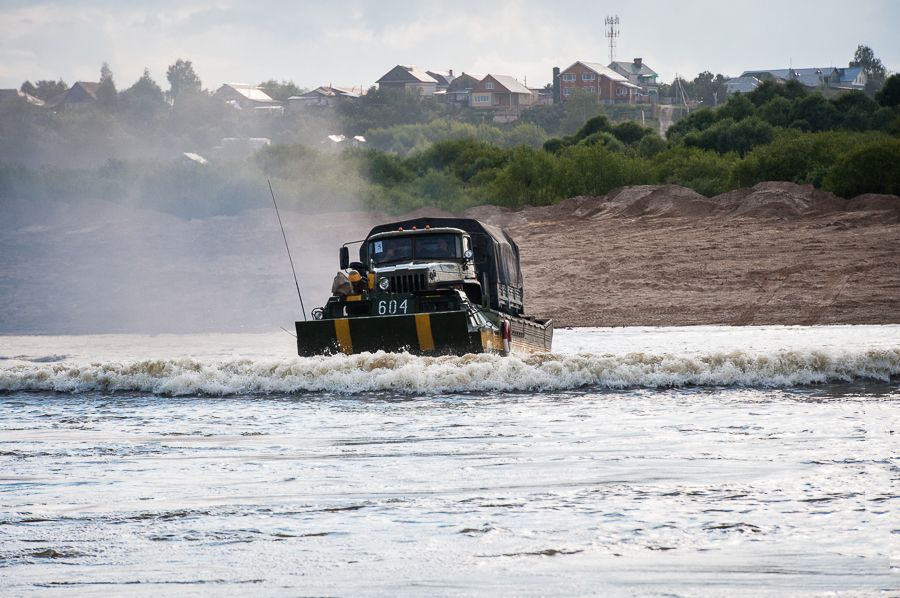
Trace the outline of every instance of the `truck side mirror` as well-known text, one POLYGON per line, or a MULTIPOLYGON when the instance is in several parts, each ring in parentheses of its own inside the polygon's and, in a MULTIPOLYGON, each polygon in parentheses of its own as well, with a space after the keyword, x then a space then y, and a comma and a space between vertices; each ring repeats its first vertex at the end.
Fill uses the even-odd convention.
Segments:
POLYGON ((349 248, 345 246, 341 246, 339 253, 339 259, 340 269, 343 270, 349 268, 349 248))

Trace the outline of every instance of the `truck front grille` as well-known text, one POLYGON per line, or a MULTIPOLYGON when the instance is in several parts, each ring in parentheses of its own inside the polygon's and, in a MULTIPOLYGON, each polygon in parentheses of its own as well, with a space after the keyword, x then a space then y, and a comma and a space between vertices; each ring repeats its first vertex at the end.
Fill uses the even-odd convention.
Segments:
POLYGON ((417 291, 423 291, 427 289, 426 274, 422 273, 408 274, 394 274, 390 276, 390 291, 396 293, 409 293, 417 291))

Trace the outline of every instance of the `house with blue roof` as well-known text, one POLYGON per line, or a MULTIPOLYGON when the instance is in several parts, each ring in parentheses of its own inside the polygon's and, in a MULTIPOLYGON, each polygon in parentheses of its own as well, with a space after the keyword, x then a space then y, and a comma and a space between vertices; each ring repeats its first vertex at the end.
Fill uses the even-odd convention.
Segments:
POLYGON ((784 82, 794 80, 809 88, 816 89, 822 89, 826 88, 850 90, 864 90, 866 83, 866 76, 864 70, 860 67, 814 67, 810 68, 797 68, 752 70, 744 71, 739 78, 754 77, 760 81, 771 80, 784 82))

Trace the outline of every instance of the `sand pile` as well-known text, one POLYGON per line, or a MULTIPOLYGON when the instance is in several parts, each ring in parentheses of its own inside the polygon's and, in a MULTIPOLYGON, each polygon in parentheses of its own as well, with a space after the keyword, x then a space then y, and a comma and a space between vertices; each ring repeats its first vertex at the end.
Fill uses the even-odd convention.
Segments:
POLYGON ((620 188, 609 193, 607 202, 608 206, 602 215, 612 215, 631 218, 646 217, 701 217, 709 215, 716 210, 716 204, 693 190, 675 185, 654 186, 650 184, 620 188))
POLYGON ((481 219, 502 226, 515 226, 528 223, 542 223, 569 219, 618 218, 640 219, 645 218, 728 218, 739 217, 786 220, 852 212, 866 212, 866 218, 886 218, 892 222, 900 218, 900 197, 889 195, 866 194, 848 201, 829 192, 817 189, 811 185, 803 185, 787 182, 764 182, 751 187, 734 190, 709 199, 690 189, 675 185, 642 185, 618 188, 603 196, 577 196, 550 206, 529 207, 519 210, 489 206, 479 206, 465 211, 464 216, 481 219))
POLYGON ((885 211, 900 212, 900 197, 894 195, 874 194, 862 194, 848 201, 846 208, 847 211, 869 211, 876 212, 885 211))
POLYGON ((811 185, 800 185, 788 182, 763 182, 751 188, 742 188, 716 196, 713 201, 730 214, 737 216, 780 218, 795 218, 801 216, 841 211, 846 208, 847 201, 831 193, 817 189, 811 185))
POLYGON ((466 210, 459 214, 460 217, 469 218, 473 218, 494 225, 504 227, 508 227, 523 222, 525 211, 515 210, 511 208, 490 205, 474 206, 466 210))

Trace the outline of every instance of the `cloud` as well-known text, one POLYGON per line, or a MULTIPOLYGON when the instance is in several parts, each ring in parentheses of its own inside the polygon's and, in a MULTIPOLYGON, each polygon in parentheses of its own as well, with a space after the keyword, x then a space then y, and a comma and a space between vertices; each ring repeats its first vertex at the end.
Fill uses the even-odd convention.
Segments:
MULTIPOLYGON (((96 79, 100 63, 108 60, 119 82, 136 81, 145 65, 159 75, 178 57, 192 60, 206 86, 213 88, 226 81, 258 82, 269 78, 290 79, 309 88, 329 81, 369 85, 396 64, 416 64, 420 67, 503 73, 526 79, 533 87, 549 81, 552 66, 564 67, 577 60, 608 61, 608 48, 602 23, 610 7, 568 0, 509 0, 502 2, 459 0, 451 4, 398 1, 353 0, 331 4, 311 1, 261 0, 249 4, 232 0, 149 0, 136 5, 108 0, 44 1, 4 0, 0 15, 0 87, 17 86, 26 78, 96 79)), ((900 43, 894 31, 900 22, 900 6, 885 0, 856 2, 851 18, 844 3, 833 0, 788 3, 764 0, 748 4, 687 0, 678 4, 654 1, 617 6, 621 22, 616 58, 628 60, 639 55, 667 81, 677 72, 690 77, 704 69, 733 75, 750 68, 846 64, 859 42, 870 45, 890 69, 900 66, 900 43)))

